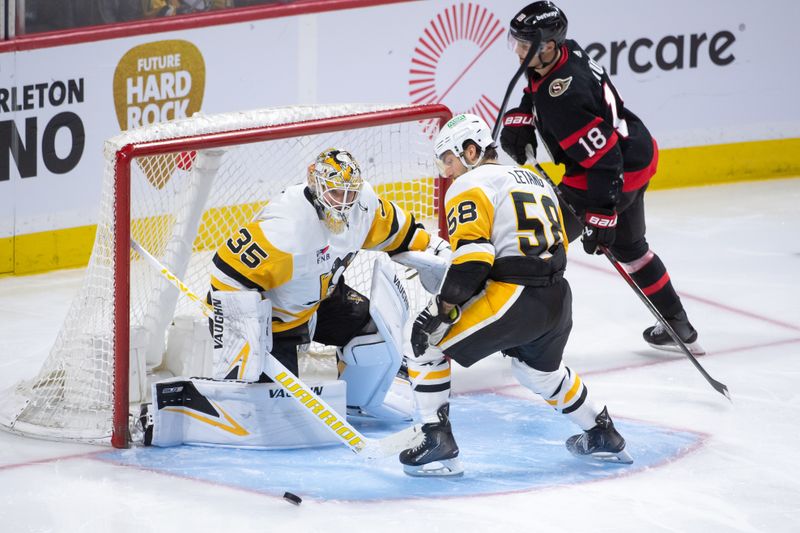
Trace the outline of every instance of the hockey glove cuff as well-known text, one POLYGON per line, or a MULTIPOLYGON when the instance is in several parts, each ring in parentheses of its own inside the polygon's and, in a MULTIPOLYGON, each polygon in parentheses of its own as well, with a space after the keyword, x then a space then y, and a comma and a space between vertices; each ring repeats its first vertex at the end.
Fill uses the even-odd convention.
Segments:
POLYGON ((438 345, 456 322, 460 319, 461 311, 459 306, 454 306, 450 311, 445 312, 441 301, 437 295, 430 303, 417 317, 412 327, 411 338, 411 343, 415 358, 424 354, 429 345, 438 345))
POLYGON ((609 247, 615 242, 615 234, 617 222, 617 214, 615 210, 596 208, 586 211, 584 221, 585 224, 582 235, 582 241, 585 252, 589 254, 600 254, 599 247, 609 247))
POLYGON ((500 143, 502 148, 514 161, 520 165, 524 165, 528 158, 527 150, 531 150, 531 155, 535 157, 537 146, 537 141, 531 113, 520 108, 515 108, 510 110, 504 115, 503 122, 503 128, 500 135, 500 143))

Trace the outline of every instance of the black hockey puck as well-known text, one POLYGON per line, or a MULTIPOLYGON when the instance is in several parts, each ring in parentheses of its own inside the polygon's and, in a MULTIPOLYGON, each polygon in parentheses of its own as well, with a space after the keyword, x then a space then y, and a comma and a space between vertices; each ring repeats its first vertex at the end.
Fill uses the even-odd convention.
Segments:
POLYGON ((283 498, 294 505, 298 506, 301 504, 302 500, 300 497, 288 491, 284 493, 283 498))

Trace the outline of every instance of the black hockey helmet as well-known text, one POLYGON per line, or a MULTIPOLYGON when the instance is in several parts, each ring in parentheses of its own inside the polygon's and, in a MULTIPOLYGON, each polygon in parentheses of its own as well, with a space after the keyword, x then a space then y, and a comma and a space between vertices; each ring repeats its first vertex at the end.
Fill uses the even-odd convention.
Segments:
POLYGON ((540 43, 545 43, 552 40, 559 46, 564 42, 567 33, 568 21, 563 11, 550 1, 538 1, 528 5, 513 17, 510 24, 510 37, 520 41, 528 42, 534 44, 538 47, 540 43))

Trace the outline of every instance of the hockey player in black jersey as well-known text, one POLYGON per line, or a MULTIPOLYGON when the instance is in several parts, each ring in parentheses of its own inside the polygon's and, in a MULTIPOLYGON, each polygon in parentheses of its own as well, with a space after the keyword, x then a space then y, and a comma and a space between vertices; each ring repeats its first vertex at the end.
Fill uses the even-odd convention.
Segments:
MULTIPOLYGON (((566 232, 570 242, 581 234, 584 250, 590 254, 599 253, 600 245, 609 248, 695 355, 704 353, 661 259, 650 250, 645 235, 644 193, 657 168, 658 148, 655 140, 640 119, 626 107, 607 74, 575 41, 566 39, 567 19, 564 13, 551 1, 539 1, 526 6, 511 20, 509 40, 522 63, 531 47, 537 48, 526 70, 528 83, 519 106, 504 114, 501 147, 519 164, 525 164, 529 154, 536 156, 536 129, 555 164, 565 164, 565 174, 559 188, 563 197, 583 220, 574 219, 565 209, 566 232)), ((644 338, 652 347, 673 350, 679 349, 660 323, 643 331, 644 338)))

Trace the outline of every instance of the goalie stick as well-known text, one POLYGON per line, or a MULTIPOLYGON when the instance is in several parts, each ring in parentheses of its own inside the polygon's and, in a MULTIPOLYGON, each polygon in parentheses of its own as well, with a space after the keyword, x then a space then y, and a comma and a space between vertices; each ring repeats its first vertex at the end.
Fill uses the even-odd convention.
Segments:
MULTIPOLYGON (((401 431, 380 439, 367 438, 349 423, 297 376, 296 376, 271 354, 267 353, 268 360, 265 366, 265 373, 288 393, 305 407, 308 413, 354 452, 370 459, 376 459, 398 454, 402 450, 413 447, 422 439, 421 424, 416 424, 401 431)), ((208 317, 213 314, 213 310, 202 298, 195 294, 176 276, 137 242, 131 237, 131 246, 139 255, 145 259, 182 293, 197 304, 204 316, 208 317)))
MULTIPOLYGON (((683 353, 713 388, 732 402, 727 386, 711 377, 694 356, 683 341, 633 279, 625 270, 610 250, 600 245, 599 249, 662 326, 683 353)), ((525 70, 539 44, 531 47, 525 59, 510 81, 503 101, 498 112, 498 116, 492 132, 492 138, 496 140, 509 98, 519 78, 525 70)), ((528 159, 532 161, 535 169, 550 185, 556 194, 561 206, 566 206, 571 215, 579 221, 581 220, 574 208, 564 199, 560 190, 539 163, 530 149, 527 152, 528 159)))

